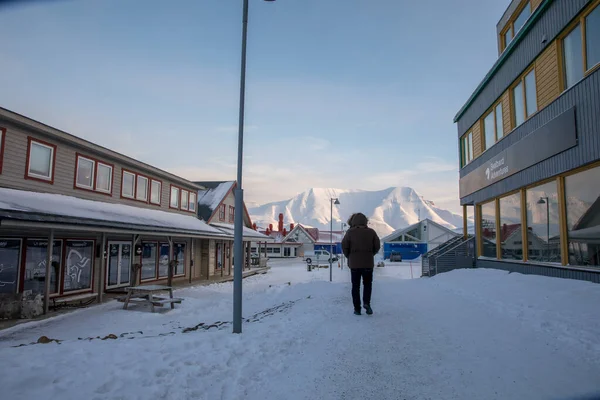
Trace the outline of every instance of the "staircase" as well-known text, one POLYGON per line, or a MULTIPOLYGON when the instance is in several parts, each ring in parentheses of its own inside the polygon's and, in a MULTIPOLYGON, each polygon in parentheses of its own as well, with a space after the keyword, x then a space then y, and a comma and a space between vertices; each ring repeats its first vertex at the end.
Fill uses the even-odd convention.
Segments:
POLYGON ((447 272, 455 269, 464 268, 473 268, 475 265, 475 236, 469 235, 465 238, 461 236, 453 238, 430 251, 426 253, 422 256, 422 276, 426 276, 430 277, 440 273, 447 272))

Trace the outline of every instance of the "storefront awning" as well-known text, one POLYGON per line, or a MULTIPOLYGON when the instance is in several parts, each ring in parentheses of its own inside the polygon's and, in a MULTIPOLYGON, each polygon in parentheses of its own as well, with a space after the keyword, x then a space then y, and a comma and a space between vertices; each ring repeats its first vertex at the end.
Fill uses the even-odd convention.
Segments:
POLYGON ((175 236, 224 237, 230 238, 230 235, 205 223, 192 214, 186 215, 147 208, 135 207, 129 205, 89 200, 64 195, 24 191, 5 188, 0 188, 0 226, 19 226, 19 224, 29 226, 53 225, 60 226, 86 227, 101 232, 116 230, 122 230, 131 233, 141 233, 164 234, 175 236))

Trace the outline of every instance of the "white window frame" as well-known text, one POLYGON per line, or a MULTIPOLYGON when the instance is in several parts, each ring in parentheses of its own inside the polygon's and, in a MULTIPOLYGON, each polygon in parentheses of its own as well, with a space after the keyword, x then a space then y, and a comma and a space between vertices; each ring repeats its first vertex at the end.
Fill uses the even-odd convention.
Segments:
POLYGON ((148 177, 141 175, 137 174, 139 175, 136 175, 135 186, 135 196, 136 200, 147 202, 148 200, 149 184, 150 180, 148 177), (145 180, 146 182, 146 189, 143 194, 145 195, 141 197, 140 198, 140 193, 138 190, 140 182, 140 180, 145 180))
POLYGON ((170 199, 169 204, 171 208, 179 209, 180 205, 179 203, 180 199, 180 190, 179 188, 175 186, 171 186, 170 191, 170 199), (175 194, 174 196, 174 192, 175 190, 175 194), (174 202, 175 199, 175 204, 174 202))
POLYGON ((77 160, 75 176, 75 183, 76 187, 85 189, 94 190, 96 179, 95 180, 96 168, 96 161, 86 157, 78 155, 77 160), (78 181, 78 174, 80 167, 80 163, 81 159, 88 162, 91 162, 92 166, 91 173, 91 184, 89 185, 83 184, 78 181))
POLYGON ((48 181, 53 181, 54 165, 54 157, 55 147, 44 144, 33 139, 31 139, 29 144, 28 157, 27 173, 28 177, 30 177, 48 181), (35 145, 51 150, 49 168, 49 172, 48 176, 40 175, 36 173, 31 173, 31 164, 32 156, 31 151, 35 145))
POLYGON ((125 198, 134 199, 135 199, 136 185, 136 178, 137 180, 136 174, 128 171, 122 171, 121 192, 121 196, 125 198), (125 184, 124 186, 125 179, 124 179, 126 174, 132 176, 133 178, 133 183, 132 194, 130 195, 125 194, 124 192, 125 184))
POLYGON ((111 194, 112 192, 113 167, 110 165, 100 162, 97 163, 95 182, 96 186, 95 185, 95 190, 99 192, 111 194), (108 189, 106 190, 102 188, 98 188, 97 184, 98 180, 98 176, 100 172, 101 167, 104 167, 109 169, 108 185, 108 189))
POLYGON ((153 204, 160 205, 161 203, 162 187, 162 183, 159 181, 153 179, 152 181, 151 179, 150 194, 150 203, 153 204), (157 184, 158 186, 158 202, 152 201, 152 194, 154 190, 154 184, 157 184))
POLYGON ((189 211, 196 212, 197 194, 194 192, 190 192, 189 197, 189 211))
POLYGON ((181 189, 180 192, 180 198, 181 196, 180 205, 182 210, 188 210, 189 208, 189 191, 187 190, 181 189), (184 203, 184 199, 185 201, 185 206, 184 203))

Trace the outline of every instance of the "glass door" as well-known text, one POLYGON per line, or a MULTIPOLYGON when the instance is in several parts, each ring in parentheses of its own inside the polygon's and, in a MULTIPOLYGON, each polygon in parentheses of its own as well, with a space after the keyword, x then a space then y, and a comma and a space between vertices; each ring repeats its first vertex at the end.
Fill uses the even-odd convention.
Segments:
POLYGON ((130 285, 131 263, 131 242, 119 242, 109 241, 108 246, 107 273, 107 288, 113 288, 130 285))

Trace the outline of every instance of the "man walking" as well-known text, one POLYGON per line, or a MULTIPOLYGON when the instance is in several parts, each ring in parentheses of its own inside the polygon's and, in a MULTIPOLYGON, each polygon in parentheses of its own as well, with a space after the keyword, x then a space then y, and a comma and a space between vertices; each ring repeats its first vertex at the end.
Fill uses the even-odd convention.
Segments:
POLYGON ((368 227, 368 219, 363 213, 355 213, 348 220, 349 229, 342 240, 342 248, 344 255, 348 260, 348 265, 351 271, 352 291, 352 296, 354 307, 354 314, 361 315, 360 286, 362 277, 363 285, 363 305, 368 315, 373 313, 370 305, 374 265, 374 257, 380 249, 380 241, 376 233, 372 228, 368 227))

